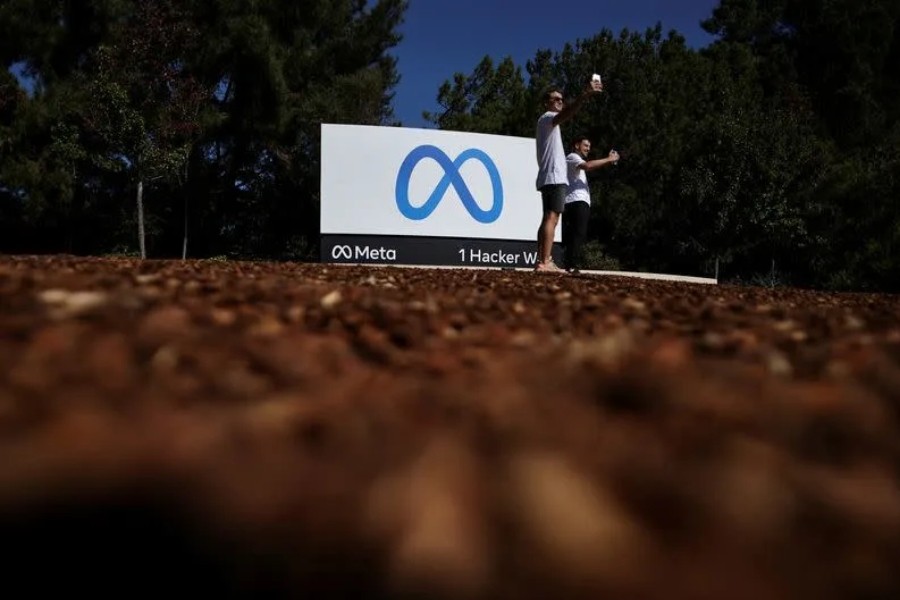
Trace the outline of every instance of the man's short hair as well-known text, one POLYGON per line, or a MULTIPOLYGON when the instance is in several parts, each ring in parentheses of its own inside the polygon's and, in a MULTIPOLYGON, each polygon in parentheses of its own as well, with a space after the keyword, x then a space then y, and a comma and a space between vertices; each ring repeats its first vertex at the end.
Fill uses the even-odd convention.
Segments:
POLYGON ((570 146, 574 147, 574 146, 578 145, 583 141, 587 140, 586 141, 590 142, 590 138, 586 135, 578 135, 572 138, 570 146))
POLYGON ((560 95, 564 95, 560 87, 556 86, 551 86, 546 88, 542 96, 543 104, 549 102, 551 94, 555 93, 559 93, 560 95))

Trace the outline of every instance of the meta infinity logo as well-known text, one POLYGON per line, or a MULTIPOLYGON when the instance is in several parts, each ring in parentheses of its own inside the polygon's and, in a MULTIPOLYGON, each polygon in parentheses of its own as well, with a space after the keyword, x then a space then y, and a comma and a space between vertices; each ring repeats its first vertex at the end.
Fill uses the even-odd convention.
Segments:
POLYGON ((451 185, 459 196, 465 208, 474 219, 481 223, 487 224, 496 221, 502 212, 503 204, 503 193, 502 182, 497 167, 486 153, 474 148, 463 151, 455 160, 451 160, 443 151, 432 145, 422 145, 412 150, 404 160, 399 170, 396 185, 396 200, 398 208, 403 215, 412 220, 422 220, 431 215, 451 185), (444 175, 426 201, 420 206, 416 207, 411 204, 409 197, 410 179, 413 171, 420 161, 427 158, 434 159, 444 171, 444 175), (489 210, 483 210, 476 202, 471 192, 459 172, 462 165, 471 159, 478 160, 485 168, 490 178, 493 190, 493 204, 489 210))
POLYGON ((333 259, 353 259, 353 254, 351 246, 342 245, 335 245, 332 249, 331 255, 333 259))

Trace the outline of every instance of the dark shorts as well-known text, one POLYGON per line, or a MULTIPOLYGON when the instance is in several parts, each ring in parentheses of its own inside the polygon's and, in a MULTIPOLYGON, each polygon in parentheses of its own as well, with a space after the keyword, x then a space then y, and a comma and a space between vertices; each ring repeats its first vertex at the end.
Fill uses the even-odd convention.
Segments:
POLYGON ((567 184, 548 184, 540 188, 544 212, 551 211, 561 214, 564 212, 567 184))

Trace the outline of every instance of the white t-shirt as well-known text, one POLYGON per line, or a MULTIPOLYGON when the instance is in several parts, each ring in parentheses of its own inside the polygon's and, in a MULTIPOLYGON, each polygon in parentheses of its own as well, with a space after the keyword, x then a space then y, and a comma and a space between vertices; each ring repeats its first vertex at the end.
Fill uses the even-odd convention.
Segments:
POLYGON ((573 202, 582 201, 590 204, 590 193, 585 170, 577 167, 585 162, 581 155, 575 152, 571 152, 566 158, 568 174, 568 184, 565 202, 568 204, 573 202))
POLYGON ((536 129, 536 139, 537 161, 539 169, 535 187, 539 189, 545 185, 556 184, 568 184, 565 153, 561 137, 559 125, 553 126, 553 118, 559 113, 547 111, 538 119, 536 129))

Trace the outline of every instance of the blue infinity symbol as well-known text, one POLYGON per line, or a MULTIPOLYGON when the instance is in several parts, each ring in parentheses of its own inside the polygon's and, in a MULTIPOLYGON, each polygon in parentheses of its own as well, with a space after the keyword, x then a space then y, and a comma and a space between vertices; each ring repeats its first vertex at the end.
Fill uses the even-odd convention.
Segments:
POLYGON ((403 215, 412 220, 423 220, 432 214, 451 184, 460 198, 465 208, 476 221, 486 224, 496 221, 502 212, 503 204, 503 193, 502 182, 497 167, 486 153, 474 148, 465 150, 453 161, 440 149, 432 145, 421 145, 412 150, 402 163, 398 173, 396 184, 396 200, 398 208, 403 215), (426 157, 436 161, 444 171, 444 175, 426 201, 420 206, 416 207, 411 204, 409 197, 409 186, 412 173, 417 164, 426 157), (459 170, 464 163, 472 159, 479 161, 488 172, 492 186, 494 199, 493 204, 489 210, 484 210, 477 204, 464 180, 461 176, 459 170))

